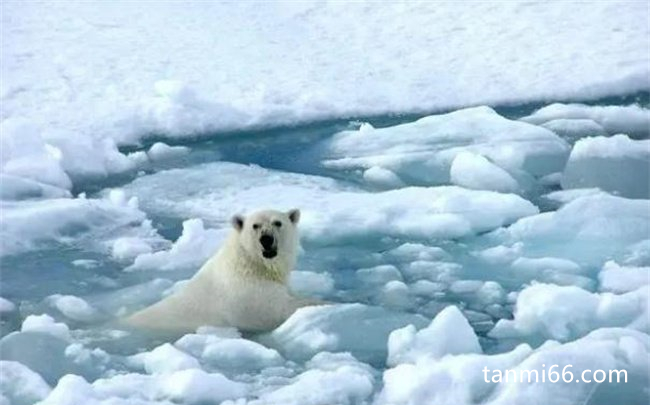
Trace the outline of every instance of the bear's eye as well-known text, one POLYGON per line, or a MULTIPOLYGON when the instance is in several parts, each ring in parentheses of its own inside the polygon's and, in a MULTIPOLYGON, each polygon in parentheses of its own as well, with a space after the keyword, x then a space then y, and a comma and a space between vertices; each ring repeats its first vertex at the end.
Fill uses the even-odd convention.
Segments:
POLYGON ((281 222, 276 220, 276 221, 273 222, 273 225, 276 227, 280 228, 282 225, 282 223, 281 222))
POLYGON ((260 224, 253 224, 253 228, 254 230, 258 230, 260 228, 260 224))

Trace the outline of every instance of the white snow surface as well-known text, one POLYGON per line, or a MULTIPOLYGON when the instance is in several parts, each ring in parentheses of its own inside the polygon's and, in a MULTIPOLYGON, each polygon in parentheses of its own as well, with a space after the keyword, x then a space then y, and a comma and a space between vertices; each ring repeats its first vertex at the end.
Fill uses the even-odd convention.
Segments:
MULTIPOLYGON (((648 11, 642 2, 592 1, 588 3, 543 2, 483 2, 471 5, 450 2, 392 3, 378 7, 370 0, 349 4, 332 1, 270 2, 261 3, 192 1, 184 4, 160 1, 151 2, 57 1, 34 0, 29 2, 3 1, 2 14, 1 120, 28 120, 38 142, 60 149, 60 162, 43 159, 40 164, 53 168, 57 186, 67 186, 66 177, 101 176, 135 169, 142 156, 127 157, 116 150, 115 144, 135 143, 152 134, 176 138, 245 128, 292 124, 322 119, 400 112, 427 112, 470 105, 566 98, 588 99, 649 89, 648 11)), ((26 173, 16 161, 8 171, 26 173)))
POLYGON ((313 1, 251 4, 191 2, 183 5, 169 2, 117 3, 96 1, 88 2, 3 2, 2 98, 4 118, 12 116, 32 117, 40 126, 71 130, 78 136, 103 135, 130 142, 147 133, 160 132, 175 136, 210 130, 294 122, 334 116, 374 114, 397 111, 420 111, 474 104, 572 97, 588 98, 647 89, 648 55, 643 51, 648 45, 647 10, 642 3, 631 2, 622 7, 617 2, 564 3, 528 2, 464 4, 460 3, 392 3, 379 8, 366 1, 352 4, 313 1), (581 75, 567 75, 566 71, 580 71, 581 75))

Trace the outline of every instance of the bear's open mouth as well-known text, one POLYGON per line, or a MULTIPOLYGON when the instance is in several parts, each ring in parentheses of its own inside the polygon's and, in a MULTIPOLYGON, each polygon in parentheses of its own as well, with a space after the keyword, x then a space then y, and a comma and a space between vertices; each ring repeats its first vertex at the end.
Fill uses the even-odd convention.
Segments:
POLYGON ((262 253, 265 258, 269 259, 273 258, 277 255, 277 251, 275 250, 263 250, 263 252, 262 253))

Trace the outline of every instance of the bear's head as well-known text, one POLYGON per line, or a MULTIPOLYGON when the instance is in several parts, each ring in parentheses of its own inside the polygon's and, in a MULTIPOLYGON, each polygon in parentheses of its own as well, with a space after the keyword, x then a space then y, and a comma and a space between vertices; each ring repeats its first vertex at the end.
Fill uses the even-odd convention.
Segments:
POLYGON ((271 210, 259 211, 245 217, 241 215, 235 215, 232 219, 232 224, 237 233, 240 246, 247 252, 249 257, 258 262, 264 267, 281 270, 287 273, 293 268, 298 250, 298 232, 297 227, 300 217, 300 212, 297 208, 286 212, 271 210))

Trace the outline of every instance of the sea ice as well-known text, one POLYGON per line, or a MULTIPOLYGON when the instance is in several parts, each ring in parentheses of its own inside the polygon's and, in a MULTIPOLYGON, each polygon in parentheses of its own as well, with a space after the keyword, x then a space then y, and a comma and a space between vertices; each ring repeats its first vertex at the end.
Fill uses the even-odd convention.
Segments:
POLYGON ((272 332, 260 338, 261 342, 277 349, 287 358, 293 360, 305 360, 322 351, 344 351, 349 352, 361 361, 374 362, 386 356, 386 343, 391 330, 410 324, 420 327, 425 325, 425 318, 413 314, 394 312, 378 307, 374 307, 357 304, 337 304, 302 308, 297 311, 284 323, 272 332))
POLYGON ((44 398, 50 393, 51 389, 41 376, 19 362, 13 361, 0 361, 0 369, 2 376, 0 379, 0 394, 8 400, 8 404, 15 405, 30 405, 44 398))
POLYGON ((376 193, 372 193, 342 185, 329 178, 281 172, 233 163, 218 162, 187 169, 172 169, 137 179, 125 188, 129 194, 137 196, 143 209, 152 212, 204 218, 212 224, 227 228, 235 206, 244 213, 263 208, 291 209, 299 206, 302 212, 300 227, 303 237, 313 243, 339 243, 347 238, 356 238, 370 234, 399 237, 430 238, 434 237, 447 238, 464 236, 493 229, 505 225, 525 216, 536 214, 538 210, 533 204, 516 195, 465 189, 453 186, 424 188, 412 187, 376 193), (367 206, 374 206, 372 215, 368 214, 367 206), (338 225, 345 222, 345 228, 338 225), (242 187, 243 178, 246 186, 242 187))
POLYGON ((599 290, 611 292, 620 294, 633 291, 642 286, 650 284, 650 267, 641 267, 620 265, 613 261, 607 261, 598 275, 599 285, 599 290))
POLYGON ((650 140, 635 141, 624 135, 616 135, 611 137, 600 137, 580 139, 574 146, 562 176, 561 184, 564 189, 593 187, 629 198, 650 198, 650 140))
POLYGON ((648 319, 649 313, 648 295, 650 291, 648 285, 618 296, 610 293, 593 293, 574 286, 561 286, 550 284, 535 284, 523 289, 518 295, 513 320, 501 319, 488 335, 495 338, 511 338, 518 337, 531 339, 535 341, 546 339, 566 341, 583 336, 596 329, 606 327, 625 327, 639 330, 647 333, 650 327, 648 319))
POLYGON ((490 190, 502 192, 515 192, 518 188, 518 183, 509 173, 482 156, 468 152, 460 152, 453 160, 450 169, 450 179, 451 183, 471 189, 484 190, 490 190))
POLYGON ((446 355, 452 355, 466 353, 482 353, 481 347, 474 331, 467 320, 456 306, 450 305, 440 312, 427 327, 417 331, 413 325, 409 325, 403 328, 395 330, 389 335, 387 365, 392 367, 404 363, 413 363, 424 358, 440 358, 446 355))
POLYGON ((509 191, 517 188, 512 175, 529 182, 529 175, 542 176, 562 170, 569 153, 569 145, 550 130, 518 121, 509 120, 499 115, 492 109, 484 106, 465 109, 445 114, 428 116, 413 122, 390 127, 368 130, 354 130, 344 131, 334 136, 327 144, 329 149, 324 165, 329 168, 342 170, 380 168, 391 171, 407 184, 424 185, 447 184, 450 180, 450 171, 458 155, 467 152, 456 163, 456 167, 451 174, 452 180, 478 188, 488 188, 509 191))
MULTIPOLYGON (((613 135, 619 133, 624 133, 639 138, 643 138, 649 136, 650 126, 650 110, 637 105, 621 106, 590 106, 582 104, 569 104, 556 103, 543 107, 527 117, 524 117, 520 120, 534 124, 543 124, 553 120, 564 119, 574 120, 578 119, 594 121, 603 128, 608 134, 613 135)), ((584 134, 594 136, 600 134, 584 134)))

